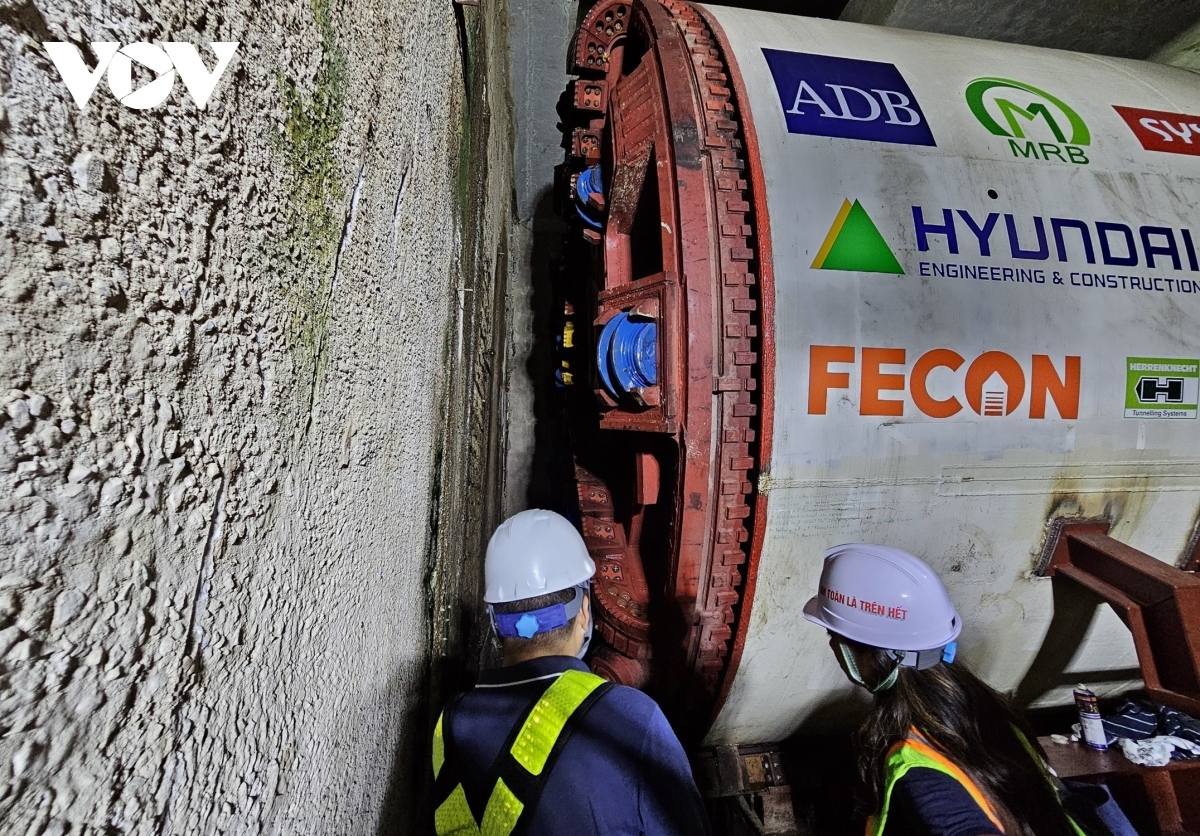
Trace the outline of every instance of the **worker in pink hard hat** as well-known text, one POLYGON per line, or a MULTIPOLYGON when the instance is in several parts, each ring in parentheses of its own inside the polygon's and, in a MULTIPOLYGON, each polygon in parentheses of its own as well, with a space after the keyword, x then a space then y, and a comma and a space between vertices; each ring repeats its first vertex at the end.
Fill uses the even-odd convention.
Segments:
POLYGON ((828 629, 831 646, 848 678, 874 694, 873 708, 857 734, 858 762, 872 814, 867 823, 867 836, 906 836, 910 834, 944 834, 950 836, 1077 836, 1085 833, 1066 812, 1033 733, 1007 700, 955 660, 962 620, 937 576, 921 559, 897 548, 868 544, 845 544, 827 551, 817 594, 804 607, 805 618, 828 629))

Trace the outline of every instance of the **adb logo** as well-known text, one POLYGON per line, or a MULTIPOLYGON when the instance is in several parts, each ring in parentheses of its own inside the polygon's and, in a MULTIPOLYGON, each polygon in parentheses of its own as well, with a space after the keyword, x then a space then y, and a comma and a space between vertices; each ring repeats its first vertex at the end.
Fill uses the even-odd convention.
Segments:
POLYGON ((897 68, 893 64, 763 48, 763 53, 772 74, 790 133, 928 146, 936 145, 926 119, 912 92, 897 68))
POLYGON ((1050 93, 1022 82, 1006 78, 984 77, 970 81, 965 91, 965 99, 975 118, 993 135, 1006 138, 1009 150, 1016 157, 1088 165, 1088 159, 1083 149, 1091 144, 1088 126, 1073 108, 1050 93))
POLYGON ((164 42, 159 45, 141 42, 123 46, 115 42, 91 42, 91 50, 96 58, 95 68, 88 69, 77 47, 69 42, 48 42, 43 45, 79 108, 84 111, 102 77, 106 75, 110 92, 124 105, 133 109, 148 109, 162 105, 172 91, 177 74, 199 109, 205 109, 216 86, 236 52, 239 42, 212 42, 210 46, 218 60, 211 73, 206 67, 194 45, 181 42, 164 42), (133 66, 135 62, 154 72, 158 77, 137 89, 133 90, 133 66))

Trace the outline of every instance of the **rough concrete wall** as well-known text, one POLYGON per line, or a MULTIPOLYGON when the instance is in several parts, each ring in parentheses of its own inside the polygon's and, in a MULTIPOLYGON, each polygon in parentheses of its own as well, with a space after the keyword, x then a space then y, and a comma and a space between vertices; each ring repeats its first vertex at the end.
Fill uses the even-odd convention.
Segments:
POLYGON ((1041 0, 1011 0, 1007 3, 988 0, 850 0, 841 15, 842 20, 992 40, 1131 58, 1146 58, 1200 19, 1200 3, 1195 0, 1074 0, 1052 3, 1041 0))
POLYGON ((282 2, 0 0, 0 679, 0 830, 6 833, 367 833, 407 831, 412 771, 423 766, 423 706, 429 628, 428 560, 454 519, 435 533, 442 450, 455 440, 456 403, 445 380, 448 359, 461 348, 460 238, 465 177, 459 161, 466 112, 460 45, 453 6, 440 0, 286 0, 282 2), (63 41, 240 41, 239 51, 207 110, 198 111, 179 83, 164 107, 142 112, 120 106, 103 83, 80 114, 40 43, 63 41))
POLYGON ((1200 23, 1184 32, 1150 56, 1150 60, 1182 68, 1195 72, 1200 72, 1200 23))
POLYGON ((449 415, 437 485, 439 522, 430 585, 434 616, 429 643, 432 664, 426 732, 430 732, 447 697, 471 686, 478 671, 494 649, 488 639, 482 602, 482 560, 486 543, 500 519, 507 428, 527 421, 523 411, 508 402, 505 386, 508 331, 503 311, 510 277, 510 237, 513 201, 513 130, 508 57, 508 10, 506 0, 486 0, 481 6, 459 6, 468 57, 467 92, 467 134, 463 137, 461 177, 464 248, 456 298, 459 306, 455 343, 447 369, 451 403, 463 404, 460 415, 449 415))

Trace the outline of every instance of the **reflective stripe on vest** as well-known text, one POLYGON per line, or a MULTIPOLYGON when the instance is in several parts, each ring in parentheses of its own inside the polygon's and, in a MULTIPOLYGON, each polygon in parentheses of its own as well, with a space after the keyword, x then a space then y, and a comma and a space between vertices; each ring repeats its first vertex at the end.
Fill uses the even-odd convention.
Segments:
MULTIPOLYGON (((885 781, 883 805, 879 814, 867 819, 866 836, 882 836, 886 825, 891 795, 895 785, 909 769, 916 767, 931 768, 949 775, 959 782, 1003 835, 1005 831, 996 812, 979 787, 962 769, 929 744, 914 727, 907 739, 896 743, 889 752, 885 767, 885 781)), ((1038 753, 1020 730, 1014 727, 1018 738, 1056 794, 1058 790, 1046 765, 1038 753)), ((1076 836, 1086 836, 1085 832, 1068 814, 1067 818, 1076 836)))
MULTIPOLYGON (((1061 798, 1059 794, 1059 787, 1055 781, 1056 775, 1050 772, 1050 768, 1020 729, 1014 728, 1017 736, 1027 752, 1039 767, 1043 775, 1057 796, 1061 798)), ((1088 836, 1085 832, 1068 813, 1067 817, 1076 836, 1088 836)))
POLYGON ((958 781, 1001 833, 1005 832, 997 813, 976 783, 958 766, 926 742, 924 738, 914 735, 895 744, 889 752, 885 766, 885 778, 883 804, 879 813, 867 819, 866 836, 880 836, 884 831, 888 817, 891 795, 896 783, 911 769, 917 767, 930 768, 948 775, 958 781))
MULTIPOLYGON (((541 775, 560 735, 577 708, 606 680, 590 673, 568 669, 550 686, 530 711, 509 751, 515 761, 533 776, 541 775)), ((477 823, 471 811, 462 784, 457 785, 450 795, 435 811, 435 829, 438 836, 508 836, 514 829, 524 809, 524 803, 516 797, 502 779, 498 778, 488 800, 481 823, 477 823)), ((443 736, 443 717, 439 717, 434 733, 433 750, 433 768, 435 780, 445 764, 445 746, 443 736)))

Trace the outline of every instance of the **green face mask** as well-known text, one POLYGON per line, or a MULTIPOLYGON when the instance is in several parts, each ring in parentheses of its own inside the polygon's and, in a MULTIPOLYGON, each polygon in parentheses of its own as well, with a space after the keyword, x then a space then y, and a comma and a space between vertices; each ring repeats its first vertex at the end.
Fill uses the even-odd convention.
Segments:
POLYGON ((868 685, 862 677, 852 651, 845 642, 838 638, 836 642, 839 653, 852 680, 874 694, 886 691, 894 685, 898 677, 902 661, 905 655, 905 651, 898 651, 898 656, 892 670, 886 678, 873 687, 868 685))

